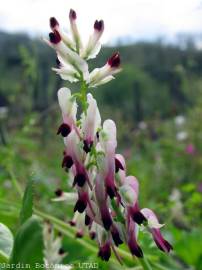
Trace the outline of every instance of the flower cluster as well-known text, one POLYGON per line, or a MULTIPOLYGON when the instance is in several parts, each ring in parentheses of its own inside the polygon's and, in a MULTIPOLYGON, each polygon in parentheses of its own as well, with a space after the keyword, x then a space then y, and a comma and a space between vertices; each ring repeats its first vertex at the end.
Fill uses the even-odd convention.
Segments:
POLYGON ((72 35, 71 39, 62 29, 55 18, 50 18, 50 24, 52 31, 49 35, 49 41, 45 41, 56 51, 58 68, 52 68, 65 80, 81 83, 81 92, 74 94, 67 88, 64 87, 58 90, 58 99, 62 114, 62 121, 57 133, 63 137, 65 148, 63 155, 62 166, 69 173, 75 193, 66 193, 61 190, 57 190, 56 193, 58 200, 69 199, 75 200, 74 209, 75 215, 71 222, 71 225, 77 226, 77 237, 82 237, 88 228, 91 238, 97 241, 99 249, 98 255, 104 260, 108 261, 113 250, 118 258, 115 247, 125 243, 127 244, 132 255, 142 257, 143 253, 137 241, 138 227, 145 226, 150 231, 157 246, 164 252, 169 252, 173 247, 161 236, 160 229, 163 225, 159 224, 157 217, 151 210, 146 208, 140 209, 138 202, 139 190, 139 184, 137 179, 133 176, 128 176, 124 157, 116 152, 117 145, 116 132, 116 125, 111 119, 107 119, 102 123, 100 114, 97 103, 92 94, 86 92, 88 87, 95 87, 105 83, 114 78, 113 75, 120 71, 120 57, 118 52, 112 55, 103 67, 94 69, 91 73, 88 69, 87 60, 95 57, 100 49, 100 38, 104 29, 104 22, 96 20, 94 24, 94 30, 86 45, 84 47, 77 25, 77 16, 75 10, 70 10, 69 17, 72 35), (83 112, 78 116, 77 110, 78 106, 78 101, 82 103, 83 107, 83 112))
POLYGON ((57 237, 54 236, 54 231, 50 223, 48 222, 46 222, 43 229, 44 249, 44 261, 45 269, 62 270, 68 270, 72 269, 72 267, 64 265, 61 264, 62 259, 67 255, 61 247, 61 244, 62 240, 61 235, 57 235, 59 236, 57 237))

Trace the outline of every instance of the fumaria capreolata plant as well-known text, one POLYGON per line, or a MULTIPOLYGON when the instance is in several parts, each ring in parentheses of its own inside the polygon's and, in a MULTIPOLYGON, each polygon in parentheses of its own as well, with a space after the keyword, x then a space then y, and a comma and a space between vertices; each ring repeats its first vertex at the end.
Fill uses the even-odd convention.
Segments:
POLYGON ((72 186, 73 192, 69 193, 59 189, 56 192, 57 200, 71 200, 75 201, 74 210, 75 214, 70 224, 77 227, 77 237, 82 237, 87 227, 91 237, 97 242, 98 248, 98 255, 103 260, 108 261, 112 250, 118 259, 121 259, 115 247, 124 243, 127 245, 132 255, 140 258, 143 257, 143 252, 138 242, 138 230, 140 226, 145 227, 151 233, 155 243, 159 249, 165 252, 169 252, 172 248, 171 244, 163 238, 160 229, 163 225, 159 223, 158 219, 153 211, 147 208, 141 209, 138 203, 139 189, 139 184, 137 178, 127 174, 126 163, 124 157, 120 154, 116 153, 117 144, 116 133, 116 125, 113 120, 107 119, 102 124, 100 113, 95 99, 91 93, 87 93, 89 88, 95 88, 114 79, 114 75, 121 71, 120 62, 120 56, 118 52, 114 53, 107 61, 103 67, 96 68, 89 73, 88 60, 95 58, 101 48, 100 39, 104 30, 104 24, 103 20, 95 20, 93 32, 90 36, 86 45, 83 44, 77 25, 77 15, 74 10, 70 10, 69 15, 71 32, 72 36, 70 38, 67 33, 63 31, 55 17, 50 18, 50 24, 51 30, 47 44, 56 51, 57 58, 56 59, 57 67, 52 69, 63 79, 73 83, 80 82, 80 91, 73 94, 70 89, 63 87, 58 90, 58 100, 62 115, 62 122, 58 129, 57 133, 63 137, 65 147, 62 162, 62 167, 69 173, 69 177, 72 181, 72 186), (81 104, 81 112, 78 116, 78 104, 81 104))

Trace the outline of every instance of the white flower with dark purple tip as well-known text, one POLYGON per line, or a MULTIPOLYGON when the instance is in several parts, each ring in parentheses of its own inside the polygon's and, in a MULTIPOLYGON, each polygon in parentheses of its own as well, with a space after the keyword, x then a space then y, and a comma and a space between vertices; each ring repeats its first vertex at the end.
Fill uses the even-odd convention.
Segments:
POLYGON ((141 210, 142 214, 144 215, 148 222, 148 226, 150 231, 152 234, 154 240, 156 244, 159 249, 165 252, 170 252, 173 248, 171 244, 166 240, 163 237, 160 231, 160 229, 163 225, 164 224, 160 224, 154 212, 151 210, 147 208, 145 208, 141 210))
POLYGON ((72 157, 65 152, 67 151, 64 151, 64 156, 62 162, 62 168, 70 169, 73 165, 74 163, 72 157))
POLYGON ((96 56, 99 52, 101 48, 101 44, 99 41, 103 33, 104 29, 104 21, 102 20, 98 21, 97 19, 94 24, 94 31, 92 35, 89 38, 87 45, 84 49, 82 53, 82 57, 85 59, 91 59, 96 57, 96 56))
POLYGON ((103 184, 103 179, 101 174, 98 174, 96 178, 95 189, 96 200, 99 208, 102 221, 104 228, 108 231, 110 228, 112 224, 112 217, 109 211, 108 201, 107 196, 105 189, 104 182, 103 184))
POLYGON ((67 155, 71 157, 75 166, 76 166, 79 164, 83 164, 84 158, 84 154, 82 150, 82 146, 80 142, 80 139, 77 134, 75 130, 73 128, 68 137, 64 138, 64 142, 66 147, 65 150, 64 155, 67 155))
POLYGON ((139 208, 138 203, 139 188, 139 184, 137 180, 134 176, 129 176, 125 178, 125 182, 123 186, 120 187, 120 193, 123 200, 128 209, 128 212, 133 220, 139 225, 145 222, 146 220, 145 216, 142 214, 139 208))
POLYGON ((101 257, 102 260, 107 261, 108 261, 111 256, 111 239, 109 239, 108 235, 104 229, 100 226, 98 225, 96 226, 97 232, 97 238, 99 247, 98 256, 101 257))
POLYGON ((140 258, 143 257, 143 253, 140 247, 137 242, 137 226, 135 222, 129 217, 128 220, 127 228, 128 226, 127 233, 127 243, 130 250, 132 254, 133 255, 140 258))
POLYGON ((80 34, 78 29, 76 21, 77 21, 77 16, 76 12, 72 9, 70 9, 69 16, 70 23, 72 35, 75 43, 77 53, 79 54, 83 47, 80 34))
POLYGON ((77 193, 71 192, 64 192, 63 190, 59 189, 58 188, 55 192, 56 197, 52 199, 52 201, 57 202, 61 201, 65 201, 69 204, 75 204, 76 200, 77 202, 78 197, 77 193))
POLYGON ((69 48, 74 50, 75 48, 75 46, 73 42, 72 43, 72 39, 71 41, 68 36, 60 27, 59 23, 55 17, 51 17, 50 20, 50 27, 54 33, 54 31, 57 31, 58 32, 62 40, 65 44, 65 45, 69 47, 69 48))
POLYGON ((76 102, 71 95, 71 91, 67 88, 63 87, 58 90, 58 101, 62 112, 63 122, 59 128, 57 134, 61 134, 63 137, 67 137, 71 131, 76 120, 77 106, 76 102))
POLYGON ((74 212, 78 211, 79 213, 83 213, 85 210, 87 206, 88 202, 88 196, 87 192, 79 192, 78 195, 78 199, 76 203, 74 208, 74 212))
POLYGON ((74 226, 76 230, 76 235, 74 235, 78 238, 82 238, 85 232, 85 213, 79 213, 78 211, 76 212, 75 213, 73 219, 69 222, 71 226, 74 226))
POLYGON ((107 261, 108 261, 111 256, 111 249, 110 242, 109 240, 107 241, 99 247, 98 257, 101 257, 102 260, 107 261))
POLYGON ((103 161, 104 161, 103 172, 103 176, 105 183, 106 191, 108 195, 112 198, 116 196, 115 175, 115 150, 117 146, 116 133, 116 126, 115 124, 112 120, 108 119, 103 124, 103 128, 100 132, 100 143, 102 147, 104 150, 105 155, 103 161))
POLYGON ((67 80, 72 83, 72 82, 76 82, 79 81, 80 74, 78 70, 73 67, 63 60, 63 58, 59 55, 58 55, 56 60, 58 67, 56 68, 52 68, 52 70, 56 72, 63 80, 67 80))
POLYGON ((106 83, 113 79, 114 79, 113 75, 121 71, 120 64, 120 57, 119 53, 116 53, 110 57, 105 65, 101 68, 97 68, 93 70, 90 74, 90 78, 89 87, 96 87, 98 86, 106 83))
POLYGON ((96 133, 100 127, 101 125, 101 119, 100 114, 98 109, 96 100, 93 97, 90 93, 88 94, 87 95, 87 100, 88 106, 86 114, 83 114, 82 118, 82 128, 84 144, 84 148, 85 152, 89 152, 94 141, 96 137, 96 133))
POLYGON ((91 226, 91 225, 93 221, 89 215, 87 214, 85 214, 85 225, 87 226, 91 226))
POLYGON ((97 231, 96 233, 97 229, 97 225, 98 226, 96 222, 92 222, 92 225, 90 226, 89 235, 92 240, 96 239, 97 237, 97 231))
MULTIPOLYGON (((89 82, 89 78, 88 65, 86 61, 82 59, 79 55, 68 47, 66 46, 61 37, 59 31, 55 30, 49 34, 49 40, 51 41, 46 41, 48 45, 56 50, 57 56, 61 64, 61 72, 60 69, 56 69, 56 73, 57 72, 62 76, 75 74, 75 78, 73 79, 77 80, 82 77, 86 82, 89 82), (79 77, 77 77, 78 75, 79 73, 79 77)), ((72 81, 72 77, 70 77, 70 81, 72 81)))
POLYGON ((80 142, 79 138, 75 131, 73 129, 67 138, 65 138, 66 151, 65 149, 66 157, 67 155, 69 160, 71 158, 75 167, 75 172, 73 186, 77 185, 76 184, 81 187, 87 182, 89 184, 90 188, 91 186, 87 171, 84 164, 84 160, 85 158, 81 143, 80 142))
POLYGON ((123 242, 121 235, 121 231, 120 233, 118 226, 114 223, 113 223, 110 229, 110 230, 112 237, 113 240, 116 246, 118 246, 122 244, 123 242))
POLYGON ((119 170, 124 170, 125 172, 126 168, 126 165, 124 157, 120 154, 116 154, 115 157, 115 170, 116 174, 119 170))

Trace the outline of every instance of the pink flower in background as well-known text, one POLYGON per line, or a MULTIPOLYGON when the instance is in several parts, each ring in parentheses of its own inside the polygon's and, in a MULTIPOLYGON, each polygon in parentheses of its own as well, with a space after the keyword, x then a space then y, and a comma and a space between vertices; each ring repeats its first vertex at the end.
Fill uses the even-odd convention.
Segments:
POLYGON ((201 194, 202 192, 202 183, 201 181, 198 185, 198 190, 201 194))
POLYGON ((190 155, 192 155, 196 154, 196 149, 194 145, 190 143, 190 144, 187 145, 185 149, 185 152, 190 155))

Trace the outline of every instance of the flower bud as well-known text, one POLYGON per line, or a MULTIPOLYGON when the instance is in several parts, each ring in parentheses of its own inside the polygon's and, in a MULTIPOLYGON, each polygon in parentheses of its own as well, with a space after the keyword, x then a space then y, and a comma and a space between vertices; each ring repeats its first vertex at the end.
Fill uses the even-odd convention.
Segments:
POLYGON ((83 193, 79 193, 79 197, 76 203, 74 208, 74 212, 78 211, 79 213, 83 213, 87 206, 88 200, 88 196, 86 192, 81 192, 83 193))
POLYGON ((72 20, 76 20, 77 16, 75 11, 72 9, 70 9, 69 15, 69 19, 72 20))
POLYGON ((108 261, 111 255, 111 252, 110 243, 108 240, 106 243, 101 246, 100 246, 98 254, 99 258, 100 256, 102 260, 107 261, 108 261))
POLYGON ((61 42, 61 37, 58 31, 56 30, 53 32, 49 33, 49 39, 51 43, 56 45, 57 44, 60 42, 61 42))
POLYGON ((98 86, 106 83, 113 79, 114 79, 113 75, 121 71, 120 65, 121 61, 120 62, 120 57, 119 53, 115 53, 109 58, 107 62, 103 67, 94 69, 90 74, 90 81, 89 86, 92 87, 96 87, 98 86))
POLYGON ((98 31, 98 32, 102 32, 104 29, 104 21, 102 20, 98 21, 97 19, 94 24, 94 29, 98 31))
POLYGON ((62 196, 63 192, 61 189, 57 189, 55 192, 55 195, 58 197, 62 196))
POLYGON ((71 168, 73 164, 73 160, 72 160, 71 156, 67 155, 65 155, 62 162, 62 167, 66 167, 67 169, 71 168))
POLYGON ((125 161, 123 157, 121 156, 123 155, 120 155, 116 154, 115 159, 115 170, 116 174, 119 170, 125 170, 125 161))
POLYGON ((82 128, 84 140, 84 150, 86 153, 90 152, 90 150, 94 141, 96 138, 96 133, 98 129, 101 125, 101 119, 100 114, 98 109, 96 100, 93 98, 92 94, 88 93, 87 96, 88 107, 86 112, 87 113, 82 115, 82 128))
POLYGON ((120 233, 117 226, 114 224, 110 227, 112 228, 110 229, 113 240, 116 246, 118 246, 123 243, 122 239, 121 238, 120 233))
POLYGON ((87 45, 82 52, 82 57, 85 59, 91 59, 96 57, 96 56, 99 52, 101 48, 101 45, 99 41, 101 37, 104 30, 104 21, 102 20, 98 21, 97 19, 94 24, 94 31, 92 35, 89 38, 87 45))
POLYGON ((169 253, 173 248, 171 244, 166 240, 165 240, 161 234, 160 229, 163 225, 159 223, 157 218, 154 212, 151 210, 147 208, 145 208, 141 210, 142 214, 144 215, 148 222, 148 227, 151 229, 149 229, 152 234, 154 240, 158 248, 164 252, 165 252, 169 253))
POLYGON ((76 21, 77 17, 76 12, 72 9, 70 9, 69 16, 70 24, 73 38, 76 45, 76 49, 77 53, 79 53, 83 46, 82 45, 81 37, 80 36, 77 26, 76 21))
POLYGON ((120 54, 117 52, 115 53, 109 58, 107 63, 109 64, 111 68, 118 68, 119 67, 121 62, 120 58, 120 54))
POLYGON ((75 175, 73 186, 76 184, 80 187, 83 187, 86 181, 86 175, 83 173, 78 173, 77 175, 76 173, 76 177, 75 175))
POLYGON ((56 18, 55 17, 51 17, 50 20, 50 26, 53 31, 57 29, 56 28, 60 25, 59 24, 56 18))

